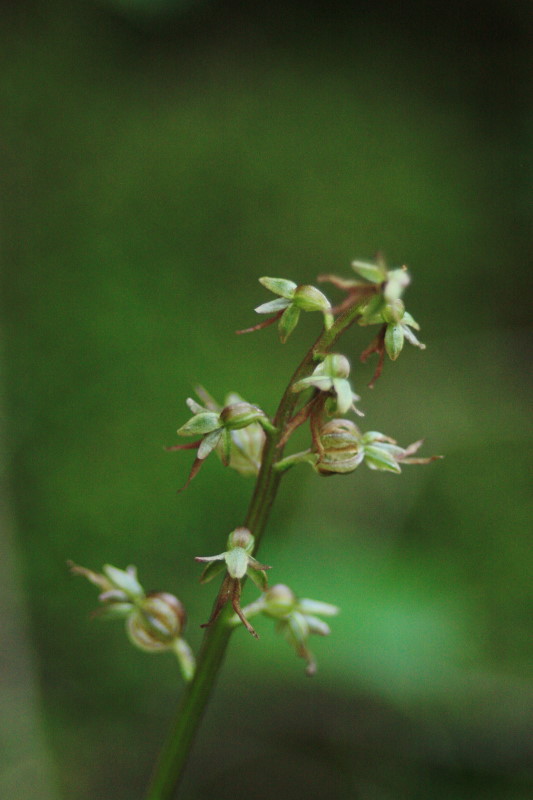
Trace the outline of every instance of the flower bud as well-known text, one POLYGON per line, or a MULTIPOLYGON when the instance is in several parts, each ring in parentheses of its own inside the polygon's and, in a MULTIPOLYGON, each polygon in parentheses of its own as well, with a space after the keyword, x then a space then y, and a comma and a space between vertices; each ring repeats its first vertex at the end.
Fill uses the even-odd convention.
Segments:
POLYGON ((405 313, 405 305, 401 299, 397 299, 385 306, 382 312, 383 320, 388 323, 398 323, 403 317, 405 313))
POLYGON ((277 584, 266 590, 263 596, 265 607, 265 613, 277 618, 283 617, 292 612, 296 606, 297 598, 289 587, 283 584, 277 584))
POLYGON ((246 528, 240 527, 231 532, 229 535, 227 543, 228 550, 235 548, 242 548, 248 553, 252 553, 254 542, 254 538, 250 531, 246 528))
POLYGON ((186 614, 183 606, 177 598, 169 593, 162 592, 149 594, 132 612, 127 620, 126 626, 129 637, 133 644, 145 651, 154 652, 164 651, 172 648, 176 640, 180 637, 186 622, 186 614))
POLYGON ((397 359, 403 349, 405 337, 404 333, 405 327, 399 324, 389 324, 386 329, 384 341, 386 350, 388 355, 392 361, 397 359))
POLYGON ((293 298, 293 302, 299 309, 306 311, 328 311, 331 307, 330 303, 326 296, 319 290, 315 287, 310 285, 302 285, 297 287, 293 298))
POLYGON ((333 473, 346 474, 354 471, 364 459, 364 450, 361 444, 361 433, 355 424, 349 420, 343 419, 333 419, 322 426, 319 435, 321 449, 315 447, 313 451, 319 455, 314 468, 322 475, 329 475, 333 473))
POLYGON ((249 425, 265 418, 264 412, 257 407, 249 403, 242 401, 227 406, 220 412, 220 421, 226 428, 235 430, 247 427, 249 425))
MULTIPOLYGON (((241 428, 237 430, 231 429, 231 443, 229 467, 246 476, 251 475, 257 475, 260 468, 263 449, 266 438, 263 428, 257 423, 253 423, 245 428, 241 428)), ((219 446, 217 446, 217 452, 219 452, 219 446)))
POLYGON ((335 353, 326 356, 324 360, 324 373, 333 378, 347 378, 350 374, 350 363, 344 355, 335 353))

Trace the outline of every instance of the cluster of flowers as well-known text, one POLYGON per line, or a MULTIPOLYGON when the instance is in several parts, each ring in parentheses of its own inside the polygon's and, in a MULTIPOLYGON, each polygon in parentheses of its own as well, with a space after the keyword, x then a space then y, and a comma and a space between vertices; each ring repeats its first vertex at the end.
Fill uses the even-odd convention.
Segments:
MULTIPOLYGON (((281 472, 298 463, 309 463, 321 476, 352 473, 363 461, 372 469, 400 473, 402 464, 425 464, 435 459, 413 457, 422 444, 422 440, 403 448, 392 438, 376 431, 362 433, 355 423, 342 417, 349 411, 364 416, 355 404, 361 399, 353 390, 349 380, 351 366, 343 354, 329 353, 322 356, 311 374, 295 382, 291 391, 298 393, 311 389, 312 395, 287 425, 278 445, 283 446, 295 429, 309 419, 312 441, 310 449, 279 460, 275 468, 281 472)), ((318 311, 323 314, 325 330, 329 330, 333 324, 333 314, 345 312, 356 304, 359 308, 358 323, 363 326, 380 324, 380 332, 362 355, 363 360, 375 351, 380 355, 373 381, 380 375, 385 352, 393 361, 399 356, 405 340, 423 349, 412 330, 420 327, 407 311, 401 297, 411 280, 405 267, 389 270, 379 257, 376 264, 354 261, 351 266, 364 281, 342 279, 330 274, 319 277, 348 292, 346 299, 335 309, 322 292, 312 286, 297 286, 294 282, 279 278, 262 277, 259 283, 280 297, 256 308, 256 313, 273 315, 266 321, 238 333, 258 330, 277 321, 281 341, 285 342, 297 324, 301 311, 318 311)), ((178 430, 178 436, 201 436, 194 443, 172 446, 169 450, 196 449, 197 454, 184 489, 198 472, 208 454, 214 450, 225 464, 245 475, 258 474, 261 463, 261 455, 266 436, 277 431, 265 412, 234 394, 229 395, 223 408, 202 388, 196 390, 204 406, 189 398, 186 403, 195 415, 178 430)))
MULTIPOLYGON (((290 389, 295 393, 310 393, 281 432, 263 410, 234 393, 227 396, 222 407, 201 386, 195 390, 203 405, 189 397, 186 402, 193 416, 176 431, 181 436, 195 438, 191 443, 172 446, 168 450, 196 449, 196 456, 183 489, 187 487, 211 452, 216 452, 223 464, 246 476, 259 474, 266 437, 276 436, 280 455, 273 468, 281 472, 299 463, 307 463, 321 476, 351 473, 364 461, 370 469, 399 473, 403 464, 425 464, 437 457, 415 458, 422 441, 401 448, 394 439, 373 430, 363 434, 354 422, 344 417, 350 411, 363 416, 355 404, 360 400, 350 384, 350 362, 342 353, 316 353, 316 365, 310 374, 295 381, 290 389), (294 431, 306 421, 310 422, 311 443, 308 449, 283 458, 281 450, 294 431)), ((381 375, 385 353, 394 361, 402 351, 405 341, 424 349, 412 331, 420 327, 406 310, 401 295, 411 280, 405 267, 389 270, 380 258, 375 264, 357 261, 351 264, 359 279, 343 279, 330 274, 318 277, 346 292, 346 298, 335 308, 319 289, 278 278, 261 277, 260 283, 279 297, 254 309, 257 313, 270 315, 266 321, 238 333, 258 330, 277 322, 280 339, 284 343, 297 325, 302 311, 319 311, 323 316, 325 331, 332 331, 336 315, 350 313, 360 326, 380 325, 378 334, 361 356, 362 361, 375 352, 379 361, 371 384, 381 375)), ((269 587, 265 571, 271 568, 254 559, 255 538, 247 528, 240 527, 230 533, 224 553, 195 559, 207 564, 200 579, 203 584, 226 571, 212 614, 204 628, 212 624, 230 603, 233 610, 225 614, 226 623, 232 626, 241 624, 257 639, 258 635, 248 619, 260 613, 275 620, 278 629, 307 663, 306 674, 314 674, 317 664, 306 642, 311 634, 329 635, 330 629, 317 615, 332 616, 339 612, 335 606, 298 597, 282 583, 269 587), (259 599, 242 609, 240 603, 242 582, 248 575, 262 593, 259 599)), ((101 574, 71 564, 72 572, 83 575, 100 588, 101 616, 125 618, 128 635, 135 645, 151 652, 171 650, 177 655, 184 677, 190 680, 194 671, 194 656, 182 636, 186 616, 180 600, 166 593, 144 593, 132 566, 123 571, 107 565, 101 574)))
MULTIPOLYGON (((209 557, 197 557, 196 561, 208 563, 200 578, 201 583, 207 583, 222 572, 226 572, 211 618, 202 627, 210 627, 230 600, 234 614, 227 619, 232 627, 242 623, 255 638, 260 638, 247 618, 261 613, 277 621, 277 629, 295 649, 297 654, 307 661, 306 673, 311 676, 316 670, 316 662, 306 642, 312 633, 328 635, 331 629, 315 615, 333 616, 339 612, 335 606, 307 599, 298 599, 288 586, 278 584, 269 588, 265 571, 271 567, 259 563, 253 556, 254 536, 245 528, 237 528, 229 535, 225 552, 209 557), (259 599, 243 609, 239 606, 244 576, 249 576, 262 592, 259 599)), ((145 593, 138 581, 135 567, 129 566, 125 571, 106 564, 101 574, 70 563, 72 573, 84 576, 100 589, 99 600, 102 605, 95 614, 106 619, 121 619, 125 621, 128 636, 133 644, 144 651, 153 653, 171 651, 177 656, 184 679, 189 681, 194 676, 195 662, 191 649, 183 637, 186 619, 184 607, 178 598, 168 593, 145 593)))

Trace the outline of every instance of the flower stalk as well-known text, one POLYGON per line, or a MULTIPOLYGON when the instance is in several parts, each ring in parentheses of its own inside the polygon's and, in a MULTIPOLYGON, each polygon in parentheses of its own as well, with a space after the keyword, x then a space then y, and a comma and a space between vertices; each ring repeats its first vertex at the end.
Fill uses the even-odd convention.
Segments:
MULTIPOLYGON (((233 628, 230 621, 233 611, 231 604, 226 604, 206 630, 197 661, 195 676, 184 688, 172 725, 158 760, 145 800, 172 800, 181 781, 195 737, 224 659, 225 654, 233 628)), ((261 466, 243 526, 251 531, 255 540, 254 553, 259 548, 282 475, 274 466, 283 456, 283 444, 279 447, 283 432, 294 415, 300 396, 292 390, 293 385, 312 374, 318 360, 323 360, 342 334, 360 318, 359 307, 354 304, 343 311, 329 328, 325 329, 307 353, 292 376, 282 397, 273 421, 273 428, 267 431, 261 466)))

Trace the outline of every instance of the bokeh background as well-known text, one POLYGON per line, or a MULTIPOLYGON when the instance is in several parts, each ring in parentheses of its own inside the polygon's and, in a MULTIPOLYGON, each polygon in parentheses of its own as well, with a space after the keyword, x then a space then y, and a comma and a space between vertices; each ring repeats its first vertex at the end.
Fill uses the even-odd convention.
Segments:
POLYGON ((191 761, 183 796, 193 800, 279 797, 312 800, 525 800, 532 796, 530 739, 533 717, 528 473, 531 435, 527 422, 531 225, 531 5, 510 0, 267 3, 164 0, 21 1, 1 4, 2 119, 2 468, 1 547, 2 653, 0 794, 13 800, 140 799, 181 688, 172 655, 149 656, 130 648, 119 626, 89 620, 95 589, 66 573, 67 558, 92 568, 136 563, 145 587, 176 592, 190 609, 189 640, 196 647, 212 601, 212 589, 199 586, 195 555, 219 552, 229 531, 242 521, 253 484, 210 458, 188 491, 177 496, 193 457, 165 451, 188 414, 184 401, 198 381, 220 398, 233 389, 272 412, 292 370, 317 333, 317 315, 308 315, 283 348, 272 329, 237 338, 233 330, 255 323, 253 307, 269 298, 256 279, 265 273, 308 283, 321 271, 350 275, 349 262, 383 250, 392 266, 407 262, 414 276, 407 305, 423 327, 424 354, 409 347, 372 390, 366 389, 374 364, 356 364, 369 332, 353 329, 343 342, 366 413, 365 426, 397 437, 404 445, 425 435, 425 453, 445 453, 445 461, 405 470, 400 478, 367 471, 324 482, 303 466, 285 478, 261 554, 279 580, 305 595, 341 605, 331 637, 314 642, 320 672, 310 681, 292 651, 259 619, 260 642, 238 631, 191 761))

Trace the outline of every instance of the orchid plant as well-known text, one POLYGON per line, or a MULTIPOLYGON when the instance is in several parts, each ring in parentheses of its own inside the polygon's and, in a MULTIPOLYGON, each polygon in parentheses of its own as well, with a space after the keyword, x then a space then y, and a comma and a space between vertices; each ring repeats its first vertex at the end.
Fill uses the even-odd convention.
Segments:
POLYGON ((221 406, 200 386, 196 390, 200 402, 190 397, 186 401, 192 417, 178 428, 178 436, 194 438, 190 443, 172 445, 168 451, 194 450, 196 455, 183 489, 197 476, 206 458, 214 451, 224 465, 244 475, 256 475, 255 487, 243 523, 230 533, 225 550, 213 556, 196 556, 197 561, 206 564, 199 581, 204 584, 224 574, 209 620, 203 624, 205 638, 197 660, 183 637, 186 615, 182 601, 167 592, 145 593, 132 566, 123 571, 106 564, 101 574, 70 563, 72 573, 85 577, 100 590, 100 617, 124 619, 130 642, 148 652, 174 652, 185 682, 175 721, 156 767, 145 800, 169 800, 176 795, 205 706, 211 695, 232 631, 242 626, 257 640, 260 636, 248 619, 258 615, 274 621, 278 631, 306 663, 306 675, 314 675, 318 664, 307 643, 311 635, 329 636, 330 628, 320 617, 333 617, 340 610, 333 604, 299 597, 285 584, 268 585, 267 571, 271 568, 255 558, 284 472, 298 464, 307 462, 320 477, 353 473, 363 462, 371 469, 399 474, 404 464, 426 464, 438 457, 417 457, 422 440, 402 448, 390 436, 371 430, 364 433, 347 414, 364 415, 355 404, 361 400, 352 388, 350 359, 336 350, 339 339, 353 324, 363 327, 379 325, 378 333, 360 356, 363 361, 375 353, 379 356, 371 386, 382 373, 385 355, 395 362, 401 352, 405 341, 424 349, 414 333, 420 326, 406 310, 402 296, 411 279, 405 266, 389 270, 381 256, 374 262, 353 261, 352 266, 357 279, 326 275, 318 277, 346 294, 336 306, 317 288, 280 278, 260 277, 261 285, 278 296, 254 309, 269 319, 236 333, 257 331, 277 322, 280 340, 283 344, 295 329, 302 311, 318 311, 322 315, 323 329, 294 372, 272 417, 233 391, 221 406), (309 422, 309 448, 284 456, 284 450, 296 429, 309 422), (257 599, 243 608, 240 602, 242 587, 249 576, 259 591, 257 599))

